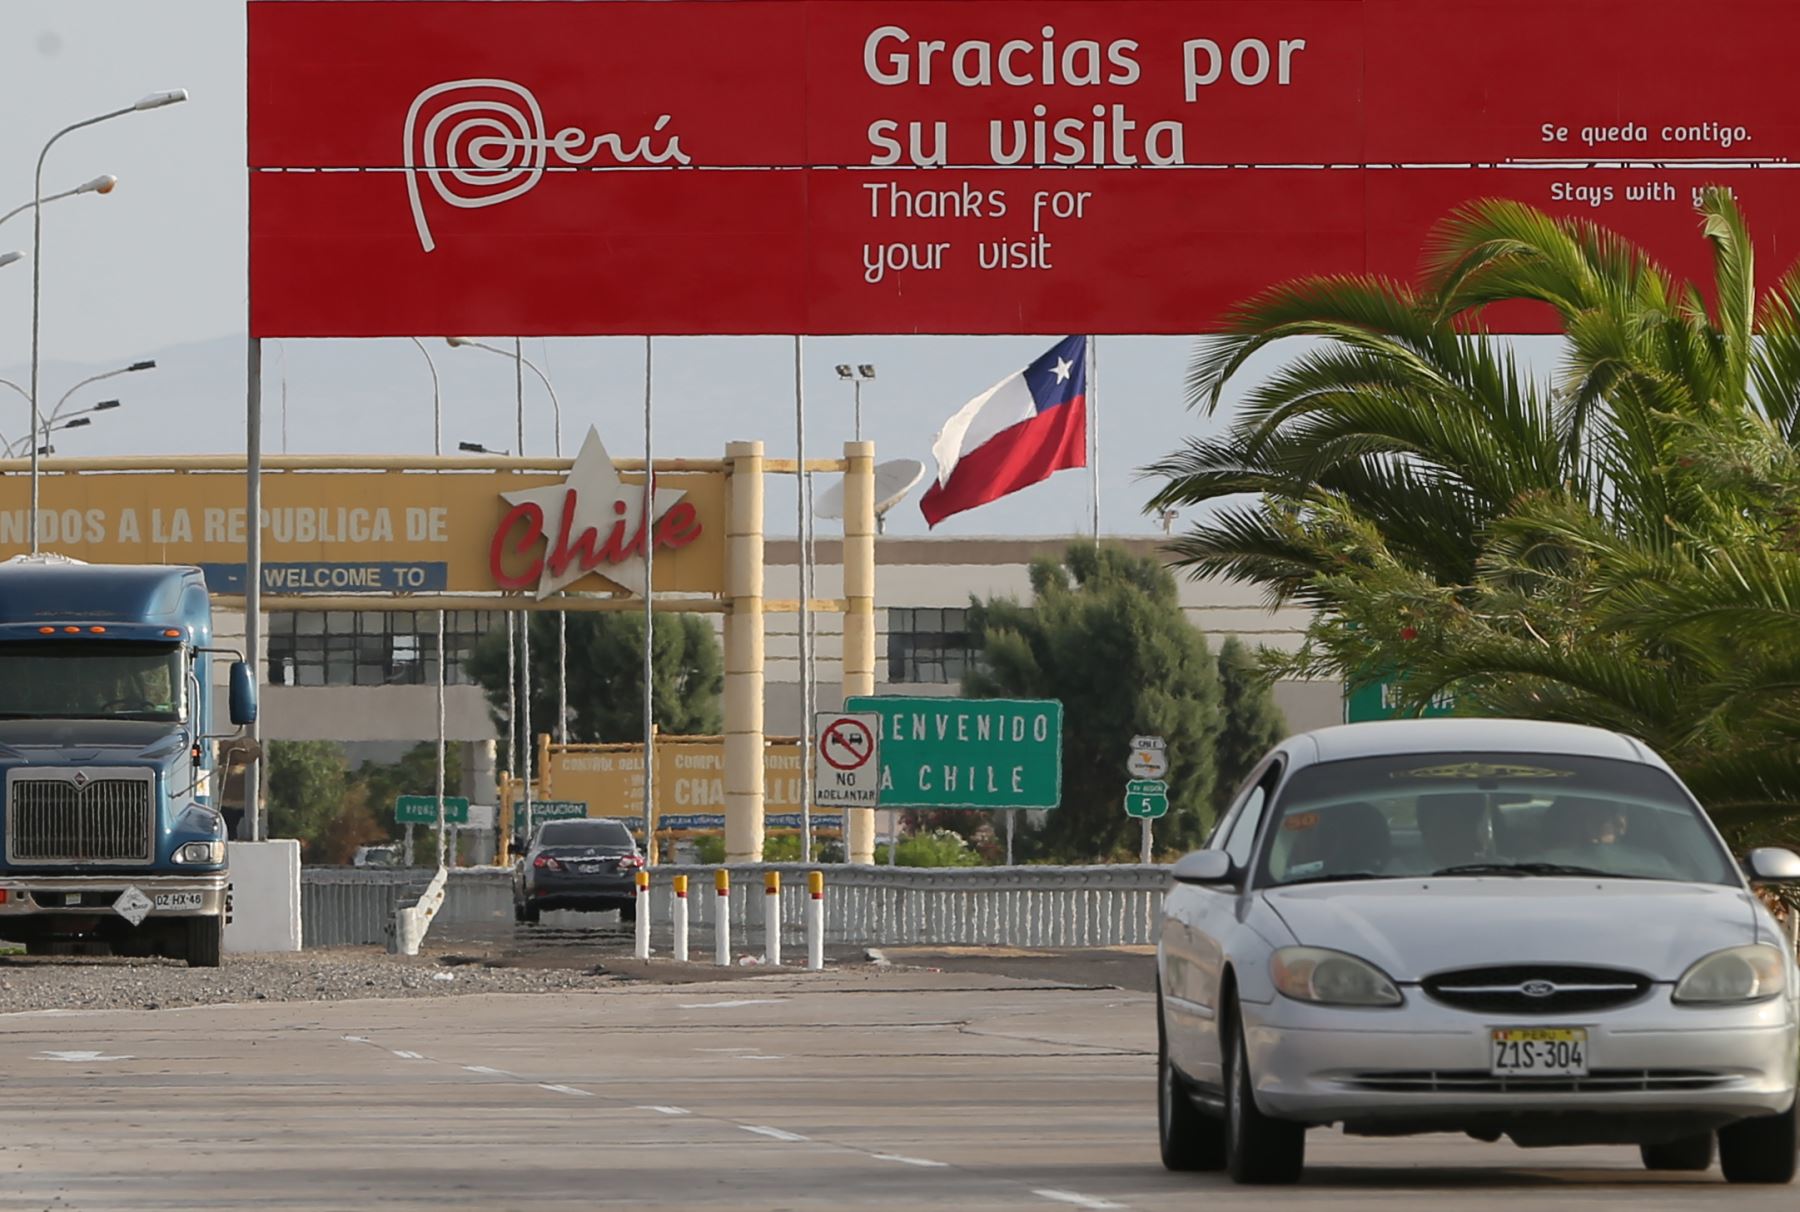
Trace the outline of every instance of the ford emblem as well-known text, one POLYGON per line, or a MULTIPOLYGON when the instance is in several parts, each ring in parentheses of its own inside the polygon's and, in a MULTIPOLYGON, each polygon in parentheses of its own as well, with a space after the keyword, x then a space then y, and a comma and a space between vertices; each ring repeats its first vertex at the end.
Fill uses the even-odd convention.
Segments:
POLYGON ((1520 987, 1520 992, 1529 998, 1539 999, 1551 996, 1557 991, 1557 986, 1546 980, 1533 980, 1523 983, 1520 987))

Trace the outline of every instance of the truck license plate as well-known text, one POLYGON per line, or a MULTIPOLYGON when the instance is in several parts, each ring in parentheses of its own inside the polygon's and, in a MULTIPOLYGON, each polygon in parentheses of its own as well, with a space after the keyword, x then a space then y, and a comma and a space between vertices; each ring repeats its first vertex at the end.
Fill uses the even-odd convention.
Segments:
POLYGON ((156 910, 198 910, 203 908, 204 902, 203 892, 195 891, 183 892, 159 892, 154 894, 153 905, 156 910))
POLYGON ((1498 1076, 1552 1077, 1581 1077, 1587 1075, 1587 1031, 1582 1028, 1515 1028, 1494 1028, 1491 1034, 1491 1074, 1498 1076))

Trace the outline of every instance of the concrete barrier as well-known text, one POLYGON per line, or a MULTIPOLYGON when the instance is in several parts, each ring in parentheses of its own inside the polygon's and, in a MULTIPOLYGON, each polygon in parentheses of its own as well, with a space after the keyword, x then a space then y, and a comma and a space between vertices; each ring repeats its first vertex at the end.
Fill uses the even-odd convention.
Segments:
POLYGON ((232 890, 232 912, 223 937, 226 952, 299 952, 304 941, 300 849, 299 841, 279 839, 261 842, 228 842, 228 859, 232 890))

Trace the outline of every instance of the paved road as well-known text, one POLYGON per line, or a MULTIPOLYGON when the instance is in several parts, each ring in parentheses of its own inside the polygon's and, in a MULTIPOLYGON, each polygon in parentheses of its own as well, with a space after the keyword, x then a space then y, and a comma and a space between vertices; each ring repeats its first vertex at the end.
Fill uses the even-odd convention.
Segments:
POLYGON ((1540 1207, 1792 1208, 1794 1189, 1726 1189, 1714 1173, 1695 1183, 1643 1174, 1624 1149, 1524 1152, 1447 1137, 1398 1142, 1316 1135, 1305 1186, 1260 1192, 1161 1171, 1154 1157, 1150 1005, 1143 993, 964 973, 891 970, 739 979, 715 985, 628 985, 595 993, 470 996, 433 1001, 312 1003, 0 1017, 0 1208, 59 1209, 514 1208, 591 1210, 597 1206, 763 1209, 1088 1209, 1506 1207, 1527 1198, 1540 1207))

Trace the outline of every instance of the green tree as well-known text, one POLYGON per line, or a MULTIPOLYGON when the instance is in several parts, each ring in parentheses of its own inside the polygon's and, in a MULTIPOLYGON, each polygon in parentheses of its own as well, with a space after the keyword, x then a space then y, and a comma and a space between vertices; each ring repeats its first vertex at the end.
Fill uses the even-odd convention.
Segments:
MULTIPOLYGON (((584 742, 624 742, 642 739, 644 621, 638 612, 568 612, 567 617, 569 739, 584 742)), ((662 731, 683 735, 709 735, 721 730, 722 653, 709 620, 694 614, 662 614, 656 619, 653 659, 654 719, 662 731)), ((529 614, 532 678, 531 725, 535 734, 554 733, 557 709, 558 618, 550 612, 529 614)), ((507 693, 506 635, 503 629, 483 637, 470 662, 471 674, 487 693, 497 724, 504 737, 507 693)))
POLYGON ((964 678, 965 692, 977 697, 1029 697, 1061 700, 1064 713, 1062 805, 1046 814, 1041 830, 1020 830, 1020 856, 1091 862, 1136 853, 1139 824, 1123 814, 1125 763, 1132 735, 1153 734, 1166 737, 1170 755, 1170 814, 1157 824, 1164 845, 1190 846, 1201 837, 1208 823, 1215 785, 1214 749, 1221 722, 1218 670, 1201 633, 1185 619, 1171 575, 1153 559, 1134 556, 1120 547, 1077 543, 1061 559, 1039 558, 1030 569, 1035 600, 1028 606, 1004 598, 970 603, 970 636, 982 653, 979 665, 964 678))
MULTIPOLYGON (((392 764, 365 762, 351 777, 353 786, 363 791, 368 812, 382 824, 384 837, 399 837, 404 828, 394 820, 395 803, 400 795, 434 795, 436 788, 436 742, 425 742, 417 745, 392 764)), ((460 745, 448 744, 445 753, 445 795, 458 795, 462 782, 460 745)))
POLYGON ((1259 669, 1256 659, 1237 637, 1230 637, 1222 645, 1218 659, 1222 706, 1222 726, 1216 745, 1217 784, 1214 799, 1215 815, 1224 808, 1259 760, 1288 732, 1285 720, 1275 704, 1269 677, 1259 669))
POLYGON ((270 836, 299 839, 308 861, 318 861, 314 849, 343 809, 348 786, 345 763, 340 746, 330 741, 270 741, 265 749, 264 758, 270 836))
POLYGON ((1800 607, 1800 459, 1800 274, 1790 271, 1758 300, 1752 240, 1728 191, 1712 189, 1697 208, 1714 267, 1706 290, 1673 277, 1645 251, 1587 221, 1554 218, 1518 203, 1486 201, 1457 212, 1439 230, 1419 288, 1368 278, 1313 279, 1282 286, 1242 305, 1221 338, 1203 344, 1190 373, 1193 403, 1213 412, 1251 355, 1293 336, 1310 339, 1305 349, 1244 396, 1224 437, 1194 440, 1150 470, 1165 479, 1158 506, 1205 505, 1209 511, 1176 545, 1188 569, 1262 584, 1272 597, 1318 608, 1306 645, 1286 668, 1359 682, 1395 670, 1413 706, 1448 688, 1464 713, 1523 715, 1603 724, 1641 737, 1665 754, 1721 821, 1745 829, 1790 817, 1800 806, 1800 607), (1553 374, 1528 375, 1482 318, 1491 305, 1531 305, 1561 327, 1563 360, 1553 374))

